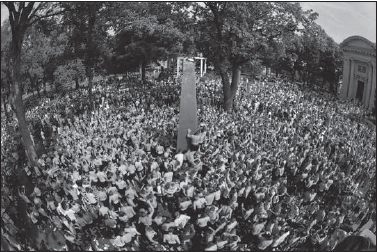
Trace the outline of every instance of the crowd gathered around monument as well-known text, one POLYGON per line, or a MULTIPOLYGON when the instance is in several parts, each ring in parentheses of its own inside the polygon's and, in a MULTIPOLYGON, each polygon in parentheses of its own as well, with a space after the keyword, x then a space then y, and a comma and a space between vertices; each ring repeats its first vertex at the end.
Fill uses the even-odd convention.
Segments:
POLYGON ((132 93, 126 83, 127 91, 119 92, 115 85, 96 85, 94 93, 94 109, 91 113, 87 108, 87 91, 81 89, 53 99, 45 99, 26 113, 28 117, 38 118, 37 134, 47 151, 39 160, 41 167, 33 194, 29 197, 23 196, 23 188, 19 187, 19 193, 27 203, 30 216, 35 224, 41 226, 48 225, 61 232, 71 248, 83 250, 196 250, 200 251, 257 250, 288 250, 298 247, 309 250, 331 250, 346 236, 360 232, 365 225, 375 234, 376 230, 376 131, 361 122, 365 111, 357 101, 341 100, 324 92, 307 89, 298 84, 279 81, 273 82, 241 83, 233 112, 228 114, 214 106, 201 95, 220 81, 198 82, 198 132, 187 132, 192 141, 190 150, 176 152, 177 127, 179 115, 178 100, 171 100, 169 105, 157 101, 149 92, 132 93))

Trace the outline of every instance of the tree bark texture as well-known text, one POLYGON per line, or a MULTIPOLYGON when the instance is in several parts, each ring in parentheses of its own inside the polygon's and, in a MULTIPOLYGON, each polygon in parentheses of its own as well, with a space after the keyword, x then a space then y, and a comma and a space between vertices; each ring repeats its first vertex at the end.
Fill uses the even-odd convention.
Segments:
POLYGON ((227 67, 224 66, 219 68, 220 70, 220 75, 222 80, 223 86, 223 107, 225 111, 232 111, 233 109, 234 101, 238 87, 238 84, 240 80, 241 70, 241 69, 238 65, 234 64, 232 66, 232 75, 231 82, 228 75, 227 67))
POLYGON ((43 82, 44 92, 45 96, 47 93, 47 86, 45 78, 43 78, 43 82))
POLYGON ((75 89, 78 90, 79 88, 79 80, 77 75, 76 74, 75 81, 75 85, 76 83, 75 89))
POLYGON ((89 68, 88 73, 88 91, 89 95, 90 109, 91 111, 93 108, 93 97, 92 93, 93 79, 93 69, 91 68, 89 68))
POLYGON ((5 95, 1 94, 2 96, 2 103, 4 111, 5 118, 7 122, 11 122, 10 121, 11 118, 9 112, 8 114, 7 106, 7 102, 8 100, 5 95))
POLYGON ((93 39, 93 35, 94 27, 96 20, 96 13, 93 9, 89 9, 88 29, 88 33, 86 57, 87 60, 85 64, 86 65, 88 80, 88 89, 90 106, 90 110, 93 110, 93 97, 92 92, 93 80, 94 60, 95 47, 93 39))
POLYGON ((143 82, 145 81, 146 77, 146 61, 143 60, 141 63, 142 67, 142 74, 141 78, 143 82))
POLYGON ((12 74, 13 86, 13 95, 14 95, 12 100, 15 110, 20 132, 22 136, 23 142, 29 161, 32 166, 39 166, 37 162, 37 156, 36 152, 35 147, 31 138, 30 132, 28 128, 25 116, 25 112, 23 106, 21 87, 21 76, 20 72, 21 66, 21 54, 22 38, 22 34, 21 27, 17 26, 13 29, 12 36, 12 40, 13 51, 12 49, 13 57, 13 62, 12 66, 13 70, 12 74))

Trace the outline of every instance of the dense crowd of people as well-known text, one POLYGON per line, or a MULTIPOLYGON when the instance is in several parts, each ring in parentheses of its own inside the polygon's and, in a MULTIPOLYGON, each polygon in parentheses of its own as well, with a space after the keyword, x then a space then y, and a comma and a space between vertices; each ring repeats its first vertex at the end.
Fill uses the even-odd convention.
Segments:
MULTIPOLYGON (((42 167, 32 195, 26 198, 23 187, 19 187, 19 193, 28 204, 30 217, 36 225, 54 227, 62 232, 71 249, 92 250, 185 250, 195 249, 208 251, 243 250, 289 250, 301 245, 300 249, 332 249, 347 236, 366 229, 376 233, 376 189, 375 178, 376 156, 376 131, 361 123, 365 112, 357 102, 345 101, 289 83, 264 83, 257 85, 244 82, 240 87, 233 114, 220 111, 198 96, 199 139, 197 148, 179 153, 175 151, 179 113, 179 100, 171 98, 168 87, 160 96, 157 91, 134 92, 132 87, 126 85, 122 92, 112 86, 97 85, 94 91, 95 109, 88 113, 87 90, 79 90, 53 100, 47 99, 27 113, 28 117, 38 117, 40 122, 33 137, 41 139, 47 151, 39 160, 42 167), (161 97, 170 101, 169 105, 159 102, 161 97)), ((213 83, 197 83, 200 95, 213 88, 213 83)))

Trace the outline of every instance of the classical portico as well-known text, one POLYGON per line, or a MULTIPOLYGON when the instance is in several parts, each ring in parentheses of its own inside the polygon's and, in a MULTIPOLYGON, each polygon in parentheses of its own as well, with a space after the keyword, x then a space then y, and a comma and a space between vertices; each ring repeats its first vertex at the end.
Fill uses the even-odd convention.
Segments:
POLYGON ((344 57, 343 70, 343 81, 341 91, 341 97, 351 99, 357 99, 364 104, 367 109, 372 109, 374 105, 374 97, 376 86, 376 44, 360 36, 351 36, 343 41, 340 45, 340 47, 343 52, 344 57))

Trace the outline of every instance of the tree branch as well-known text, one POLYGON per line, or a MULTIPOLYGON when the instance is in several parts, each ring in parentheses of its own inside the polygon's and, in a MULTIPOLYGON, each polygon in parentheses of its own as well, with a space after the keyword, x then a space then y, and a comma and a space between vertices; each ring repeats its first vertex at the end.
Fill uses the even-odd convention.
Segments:
POLYGON ((224 2, 222 7, 220 11, 220 16, 223 16, 224 14, 224 12, 226 8, 227 2, 224 2))
POLYGON ((14 3, 12 2, 3 2, 4 5, 8 8, 10 13, 12 12, 16 12, 15 11, 14 3))
POLYGON ((209 7, 211 11, 214 15, 214 19, 215 25, 217 29, 217 33, 219 41, 222 41, 221 26, 222 25, 220 21, 219 14, 217 6, 215 6, 215 4, 211 2, 206 3, 208 7, 209 7))
MULTIPOLYGON (((19 8, 18 11, 21 12, 21 11, 25 6, 25 2, 20 2, 19 8)), ((34 4, 34 3, 33 2, 33 4, 34 4)))
POLYGON ((50 17, 59 15, 64 13, 67 10, 62 10, 54 13, 48 14, 41 16, 36 16, 36 19, 30 22, 29 24, 30 26, 39 21, 42 19, 50 17))
POLYGON ((27 6, 22 12, 21 19, 27 20, 27 19, 29 15, 32 11, 33 5, 34 7, 34 2, 29 2, 27 6))
POLYGON ((4 5, 8 8, 9 12, 9 18, 11 25, 12 28, 13 26, 13 25, 16 19, 16 15, 17 11, 15 9, 14 3, 12 2, 3 2, 4 5))
POLYGON ((30 21, 32 18, 32 17, 36 16, 37 11, 41 9, 43 3, 42 3, 38 5, 35 9, 31 11, 31 13, 29 17, 29 21, 28 19, 29 23, 30 21))

